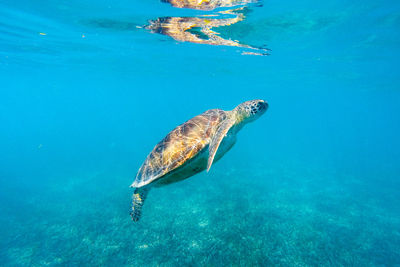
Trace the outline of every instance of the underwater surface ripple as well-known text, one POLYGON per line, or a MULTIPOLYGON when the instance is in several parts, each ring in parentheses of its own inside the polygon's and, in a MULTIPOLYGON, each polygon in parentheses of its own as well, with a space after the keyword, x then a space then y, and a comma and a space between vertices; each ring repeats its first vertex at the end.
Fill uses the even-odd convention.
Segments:
POLYGON ((136 1, 46 1, 39 4, 31 1, 0 1, 0 143, 0 266, 177 266, 400 266, 400 104, 400 75, 398 65, 400 58, 400 4, 394 1, 332 1, 325 3, 310 1, 163 1, 154 0, 136 1), (240 103, 252 99, 266 99, 270 106, 265 115, 240 131, 236 145, 208 173, 203 172, 181 182, 154 189, 146 199, 141 220, 133 224, 129 215, 132 190, 129 186, 148 153, 173 128, 210 108, 230 110, 240 103))

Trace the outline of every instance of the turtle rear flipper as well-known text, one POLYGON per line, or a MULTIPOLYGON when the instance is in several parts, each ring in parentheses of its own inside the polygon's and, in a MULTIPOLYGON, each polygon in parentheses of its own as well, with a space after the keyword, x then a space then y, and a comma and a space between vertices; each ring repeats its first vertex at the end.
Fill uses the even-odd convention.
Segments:
POLYGON ((137 221, 140 219, 141 214, 141 210, 148 193, 150 188, 148 187, 142 187, 140 188, 136 188, 132 197, 132 206, 130 214, 132 218, 132 220, 136 222, 137 221))

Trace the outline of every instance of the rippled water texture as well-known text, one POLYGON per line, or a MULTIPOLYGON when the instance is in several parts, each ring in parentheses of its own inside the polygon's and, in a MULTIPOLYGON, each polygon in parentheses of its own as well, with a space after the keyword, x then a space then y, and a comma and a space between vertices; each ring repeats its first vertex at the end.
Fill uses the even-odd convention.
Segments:
POLYGON ((399 63, 400 31, 400 4, 394 1, 289 1, 169 0, 31 1, 0 1, 0 266, 372 266, 400 266, 400 260, 400 116, 399 63), (236 145, 207 172, 202 172, 178 183, 152 189, 143 205, 141 220, 132 222, 130 215, 134 179, 139 168, 155 145, 175 127, 209 109, 231 110, 244 101, 263 98, 269 102, 268 112, 238 132, 236 145))

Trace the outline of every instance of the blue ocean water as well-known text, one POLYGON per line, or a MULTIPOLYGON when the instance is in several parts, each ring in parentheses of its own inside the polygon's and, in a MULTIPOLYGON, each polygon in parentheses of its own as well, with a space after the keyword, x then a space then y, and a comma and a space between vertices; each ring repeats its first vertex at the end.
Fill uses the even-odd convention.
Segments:
POLYGON ((400 57, 400 3, 393 1, 290 1, 284 2, 274 0, 221 6, 211 10, 178 7, 158 0, 132 1, 0 1, 0 210, 0 266, 84 266, 176 266, 400 266, 400 260, 400 76, 398 64, 400 57), (234 148, 212 167, 209 173, 203 172, 181 182, 152 190, 146 200, 141 220, 135 224, 129 217, 133 181, 137 171, 154 145, 176 126, 208 109, 216 108, 230 110, 242 102, 250 99, 266 99, 270 109, 259 119, 241 130, 234 148))

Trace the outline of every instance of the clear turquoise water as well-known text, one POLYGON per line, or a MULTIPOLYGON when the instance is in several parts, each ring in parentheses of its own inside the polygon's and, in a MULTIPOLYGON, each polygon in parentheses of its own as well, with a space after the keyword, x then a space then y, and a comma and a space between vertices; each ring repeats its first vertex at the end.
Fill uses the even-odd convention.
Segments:
POLYGON ((115 266, 127 265, 246 266, 400 266, 400 116, 400 75, 398 65, 400 58, 400 4, 395 1, 294 1, 284 2, 272 0, 244 8, 245 19, 229 26, 216 28, 223 38, 256 47, 266 46, 271 49, 269 56, 241 55, 251 49, 183 42, 162 34, 153 33, 144 27, 159 17, 199 17, 217 12, 175 8, 156 0, 136 1, 21 1, 0 1, 0 226, 0 266, 68 265, 115 266), (210 108, 232 109, 242 101, 259 98, 267 100, 271 107, 262 118, 243 128, 233 149, 207 173, 201 173, 185 181, 151 191, 144 206, 142 219, 136 224, 130 220, 131 184, 139 167, 155 144, 177 125, 210 108))

